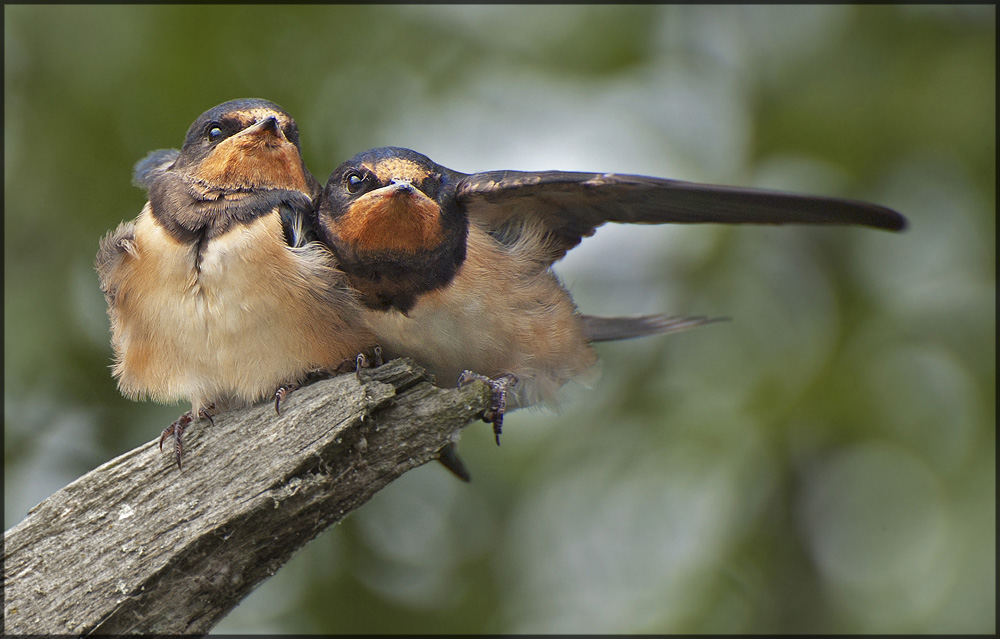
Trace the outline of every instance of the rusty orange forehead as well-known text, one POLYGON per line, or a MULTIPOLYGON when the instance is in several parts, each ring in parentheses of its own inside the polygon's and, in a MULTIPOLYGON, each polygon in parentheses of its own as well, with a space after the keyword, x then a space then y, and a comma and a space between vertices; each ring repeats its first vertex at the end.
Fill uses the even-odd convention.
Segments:
POLYGON ((240 125, 241 129, 251 126, 269 117, 274 117, 277 121, 280 128, 283 128, 294 121, 288 114, 265 107, 257 107, 249 109, 238 110, 227 113, 225 117, 235 119, 240 125))
POLYGON ((363 165, 374 173, 382 184, 387 184, 394 179, 406 179, 418 184, 432 173, 427 166, 409 159, 392 157, 382 159, 377 162, 365 162, 363 165))

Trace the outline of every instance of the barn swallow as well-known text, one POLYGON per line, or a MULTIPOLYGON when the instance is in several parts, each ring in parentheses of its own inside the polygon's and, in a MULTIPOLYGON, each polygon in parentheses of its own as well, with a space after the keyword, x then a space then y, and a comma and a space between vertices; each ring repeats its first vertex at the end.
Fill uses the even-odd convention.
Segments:
POLYGON ((137 219, 122 224, 102 239, 95 264, 108 305, 115 362, 112 370, 122 394, 131 399, 150 398, 163 404, 188 399, 193 407, 163 431, 159 446, 172 434, 177 463, 181 467, 183 433, 189 422, 272 396, 277 404, 312 372, 331 371, 373 343, 372 335, 364 327, 359 302, 328 248, 314 239, 308 222, 321 187, 302 162, 296 121, 277 105, 259 98, 229 101, 205 112, 189 127, 182 149, 154 151, 135 166, 134 184, 148 190, 148 200, 137 219))
POLYGON ((900 231, 907 223, 896 211, 865 202, 735 187, 708 185, 651 177, 604 173, 495 171, 467 174, 438 165, 425 156, 406 148, 386 147, 359 153, 332 172, 318 203, 315 225, 320 240, 331 247, 368 310, 367 319, 378 341, 389 356, 408 354, 441 378, 460 380, 483 379, 494 388, 494 402, 484 419, 493 422, 498 444, 505 409, 550 400, 564 383, 590 369, 597 359, 590 342, 622 339, 681 330, 709 322, 707 318, 654 316, 602 318, 581 314, 550 267, 605 222, 652 224, 664 223, 853 224, 900 231))

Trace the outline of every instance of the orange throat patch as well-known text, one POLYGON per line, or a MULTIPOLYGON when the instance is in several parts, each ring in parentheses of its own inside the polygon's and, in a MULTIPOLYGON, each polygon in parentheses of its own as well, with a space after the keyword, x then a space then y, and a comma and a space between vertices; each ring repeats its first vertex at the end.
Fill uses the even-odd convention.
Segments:
POLYGON ((305 193, 309 191, 298 149, 292 143, 285 141, 274 144, 258 138, 232 138, 220 144, 199 167, 195 175, 199 179, 214 186, 231 189, 256 188, 265 188, 297 190, 305 193))
POLYGON ((438 204, 416 189, 407 192, 386 187, 360 197, 334 225, 342 241, 364 250, 386 250, 413 253, 438 247, 444 239, 441 223, 441 210, 438 204))

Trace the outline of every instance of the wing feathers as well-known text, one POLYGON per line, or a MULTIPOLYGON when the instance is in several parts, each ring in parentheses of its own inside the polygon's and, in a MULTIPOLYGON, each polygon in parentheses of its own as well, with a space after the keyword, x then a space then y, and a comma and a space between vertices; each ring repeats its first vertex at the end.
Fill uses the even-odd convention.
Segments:
POLYGON ((151 152, 141 160, 136 163, 133 170, 133 177, 132 184, 137 187, 143 188, 148 190, 157 176, 165 171, 172 165, 179 155, 179 151, 175 149, 160 149, 151 152))
POLYGON ((635 223, 818 224, 863 225, 881 229, 898 231, 906 227, 906 218, 891 209, 867 202, 748 188, 711 185, 643 176, 587 173, 494 171, 464 176, 457 187, 457 197, 471 217, 498 231, 526 217, 539 220, 558 241, 564 253, 605 222, 635 223))

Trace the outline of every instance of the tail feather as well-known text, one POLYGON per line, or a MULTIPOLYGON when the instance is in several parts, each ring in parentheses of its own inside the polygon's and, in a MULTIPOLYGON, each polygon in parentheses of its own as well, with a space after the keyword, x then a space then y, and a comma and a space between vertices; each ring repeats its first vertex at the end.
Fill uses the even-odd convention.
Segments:
POLYGON ((687 317, 656 315, 633 317, 601 317, 586 315, 581 315, 584 333, 589 342, 621 340, 658 334, 676 332, 718 321, 724 321, 729 318, 709 318, 701 316, 687 317))

